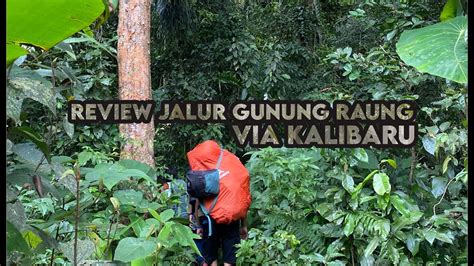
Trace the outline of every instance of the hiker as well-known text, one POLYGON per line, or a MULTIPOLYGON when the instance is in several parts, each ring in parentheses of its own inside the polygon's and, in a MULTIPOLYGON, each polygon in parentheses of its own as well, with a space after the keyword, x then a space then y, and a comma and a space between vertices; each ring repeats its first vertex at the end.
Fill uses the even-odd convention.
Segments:
POLYGON ((209 140, 198 145, 187 154, 190 170, 187 174, 187 187, 189 195, 196 198, 195 210, 196 231, 202 238, 202 248, 201 252, 204 258, 203 265, 217 265, 218 248, 222 248, 223 259, 224 265, 236 265, 236 244, 240 243, 241 239, 247 239, 247 214, 251 201, 249 185, 249 172, 235 155, 224 149, 215 141, 209 140))
MULTIPOLYGON (((190 197, 189 204, 190 209, 189 216, 189 220, 191 229, 193 233, 198 234, 200 233, 198 229, 201 227, 198 225, 196 217, 198 217, 197 213, 198 211, 199 205, 195 204, 197 203, 196 198, 192 197, 190 197)), ((200 252, 203 253, 202 242, 204 241, 201 239, 194 239, 194 241, 200 252)), ((204 259, 202 256, 196 255, 196 262, 192 264, 195 265, 202 265, 204 261, 204 259)))
POLYGON ((166 168, 165 172, 165 176, 157 176, 157 182, 162 184, 162 192, 167 194, 170 198, 173 194, 180 195, 180 199, 179 204, 173 204, 172 209, 178 217, 188 218, 188 197, 186 191, 186 182, 182 179, 178 179, 178 170, 174 167, 166 168), (166 176, 172 176, 170 178, 166 176))
POLYGON ((248 231, 247 226, 246 217, 228 224, 218 224, 211 218, 213 234, 209 237, 208 225, 208 221, 205 216, 202 216, 197 219, 198 223, 196 233, 202 237, 201 247, 202 247, 201 251, 204 258, 203 266, 211 265, 212 266, 217 266, 217 256, 219 247, 221 247, 223 256, 224 265, 236 265, 236 256, 237 248, 235 245, 239 244, 241 239, 247 239, 247 235, 248 231))
MULTIPOLYGON (((174 194, 180 195, 180 204, 174 204, 172 208, 178 216, 184 218, 188 218, 190 227, 193 233, 197 233, 197 223, 195 218, 196 210, 196 199, 187 195, 186 188, 186 184, 184 180, 178 178, 178 171, 175 167, 165 168, 165 175, 161 176, 157 176, 157 183, 162 183, 162 188, 161 192, 167 194, 169 198, 174 194), (171 178, 167 177, 171 175, 171 178)), ((202 239, 193 239, 196 245, 202 254, 202 239)), ((204 258, 201 256, 196 255, 196 261, 197 265, 202 265, 204 258)))

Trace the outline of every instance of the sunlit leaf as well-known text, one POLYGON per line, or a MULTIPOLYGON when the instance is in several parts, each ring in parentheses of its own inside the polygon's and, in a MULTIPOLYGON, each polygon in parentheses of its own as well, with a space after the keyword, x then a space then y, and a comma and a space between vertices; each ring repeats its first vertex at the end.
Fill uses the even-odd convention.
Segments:
POLYGON ((21 44, 30 44, 41 48, 47 50, 68 37, 88 26, 100 16, 104 11, 105 6, 103 1, 99 0, 58 0, 40 1, 18 0, 7 0, 7 63, 10 63, 18 57, 26 53, 18 46, 21 44))
POLYGON ((441 77, 461 83, 467 83, 467 43, 466 39, 467 31, 467 20, 465 16, 460 16, 449 20, 418 29, 404 31, 401 35, 396 47, 397 52, 401 59, 407 64, 414 67, 419 71, 441 77))

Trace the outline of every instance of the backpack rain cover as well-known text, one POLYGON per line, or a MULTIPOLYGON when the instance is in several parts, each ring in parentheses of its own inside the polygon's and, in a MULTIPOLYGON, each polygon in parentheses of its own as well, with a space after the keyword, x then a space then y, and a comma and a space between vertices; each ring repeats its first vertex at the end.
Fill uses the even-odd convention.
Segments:
MULTIPOLYGON (((228 224, 242 218, 246 215, 251 203, 251 198, 249 184, 249 172, 235 155, 227 150, 223 150, 223 155, 220 167, 219 166, 220 178, 219 183, 220 189, 217 202, 209 215, 219 224, 228 224)), ((191 170, 206 170, 215 169, 220 153, 220 148, 219 143, 209 140, 199 144, 192 150, 187 153, 188 162, 191 170)), ((214 198, 206 198, 203 203, 207 210, 211 207, 214 198)))

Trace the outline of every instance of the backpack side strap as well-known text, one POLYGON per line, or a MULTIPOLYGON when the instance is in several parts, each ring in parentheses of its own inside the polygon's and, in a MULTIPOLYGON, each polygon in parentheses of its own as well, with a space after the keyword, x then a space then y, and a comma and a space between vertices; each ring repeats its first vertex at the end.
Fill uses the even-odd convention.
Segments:
POLYGON ((199 204, 201 208, 201 209, 205 215, 208 220, 209 236, 213 235, 212 234, 212 225, 211 221, 210 214, 215 206, 216 202, 217 202, 218 196, 216 196, 212 204, 210 209, 208 210, 207 210, 204 205, 200 200, 199 204))

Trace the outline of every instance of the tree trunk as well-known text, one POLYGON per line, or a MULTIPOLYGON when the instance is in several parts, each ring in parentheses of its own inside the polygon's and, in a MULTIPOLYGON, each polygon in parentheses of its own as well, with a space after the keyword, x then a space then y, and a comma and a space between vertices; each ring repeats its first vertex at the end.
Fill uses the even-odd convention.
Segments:
MULTIPOLYGON (((151 87, 150 64, 150 18, 151 0, 120 0, 119 5, 118 40, 117 50, 118 58, 119 96, 121 100, 148 100, 152 99, 151 87)), ((154 133, 154 124, 152 119, 150 123, 130 124, 120 124, 120 132, 125 139, 125 143, 120 154, 121 159, 132 159, 143 162, 154 167, 154 151, 153 147, 154 133)))

